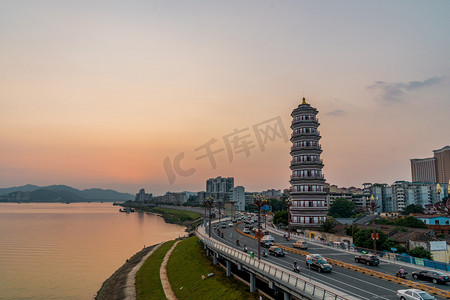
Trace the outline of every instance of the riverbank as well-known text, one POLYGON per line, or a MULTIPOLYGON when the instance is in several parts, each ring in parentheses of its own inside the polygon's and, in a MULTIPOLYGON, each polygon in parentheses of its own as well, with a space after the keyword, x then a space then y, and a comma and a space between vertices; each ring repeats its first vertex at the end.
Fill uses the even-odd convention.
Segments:
POLYGON ((127 276, 136 265, 140 263, 143 258, 151 251, 157 246, 153 245, 145 248, 138 252, 129 259, 127 259, 126 263, 113 273, 102 285, 95 298, 95 299, 100 300, 119 300, 125 298, 125 291, 127 284, 127 276))
MULTIPOLYGON (((257 293, 249 293, 247 285, 238 280, 226 276, 224 269, 211 263, 211 257, 207 257, 202 246, 196 236, 181 240, 174 250, 168 261, 167 268, 168 279, 175 295, 179 299, 240 299, 257 300, 261 296, 257 293)), ((136 274, 136 299, 143 300, 165 299, 164 291, 161 284, 160 269, 165 254, 176 241, 170 241, 163 244, 147 258, 136 274)), ((109 278, 105 282, 95 298, 99 300, 114 299, 125 299, 125 282, 129 273, 154 246, 142 250, 130 259, 109 278)))
POLYGON ((133 203, 122 203, 121 206, 126 207, 134 208, 135 210, 147 212, 156 214, 162 217, 166 223, 175 224, 183 226, 186 226, 186 232, 191 232, 201 221, 201 215, 195 212, 177 209, 168 208, 164 207, 151 207, 144 205, 133 203))

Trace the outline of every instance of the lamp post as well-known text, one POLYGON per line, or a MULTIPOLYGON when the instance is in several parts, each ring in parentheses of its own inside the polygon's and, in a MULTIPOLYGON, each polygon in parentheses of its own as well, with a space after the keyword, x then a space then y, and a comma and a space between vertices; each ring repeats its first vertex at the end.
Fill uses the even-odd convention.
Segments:
POLYGON ((265 203, 265 200, 263 196, 260 194, 256 194, 258 195, 254 196, 254 203, 253 203, 258 209, 258 230, 257 234, 258 240, 258 260, 260 260, 260 250, 261 244, 260 246, 261 234, 261 226, 260 217, 261 205, 262 207, 265 203))
POLYGON ((441 201, 440 195, 441 191, 441 187, 439 183, 436 185, 436 189, 438 197, 437 196, 438 200, 437 202, 440 203, 441 201))
POLYGON ((290 233, 291 217, 290 208, 292 205, 292 200, 289 199, 287 203, 286 204, 288 215, 288 239, 290 239, 290 233))
POLYGON ((206 230, 207 220, 206 210, 207 206, 207 199, 210 197, 208 197, 203 200, 204 214, 204 226, 206 230))
POLYGON ((218 203, 218 209, 219 219, 219 223, 220 225, 221 211, 221 201, 223 200, 219 199, 217 205, 218 203))
MULTIPOLYGON (((379 205, 376 205, 374 196, 372 195, 371 194, 370 200, 370 204, 367 205, 367 208, 371 211, 372 215, 372 223, 373 231, 372 235, 373 241, 373 248, 375 252, 376 250, 376 239, 377 241, 375 222, 375 209, 379 207, 379 205)), ((367 197, 366 198, 367 203, 369 199, 368 197, 367 197)), ((377 202, 378 200, 378 195, 376 198, 377 202)))
MULTIPOLYGON (((441 187, 439 183, 436 186, 436 190, 438 197, 438 202, 432 206, 434 207, 434 208, 442 213, 444 213, 449 216, 450 216, 450 198, 448 198, 445 204, 440 200, 441 187)), ((448 194, 450 195, 450 182, 449 180, 448 194)))
POLYGON ((211 208, 214 202, 214 198, 210 196, 206 198, 205 202, 206 206, 204 207, 208 206, 209 210, 209 237, 211 237, 211 208))

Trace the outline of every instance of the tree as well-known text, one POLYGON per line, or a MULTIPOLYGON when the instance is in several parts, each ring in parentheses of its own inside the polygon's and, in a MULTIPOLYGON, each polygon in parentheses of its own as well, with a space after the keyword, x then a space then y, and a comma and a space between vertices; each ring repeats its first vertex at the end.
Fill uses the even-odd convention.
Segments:
POLYGON ((286 210, 282 211, 279 211, 275 212, 273 219, 273 223, 276 225, 283 224, 283 225, 287 225, 288 223, 288 211, 286 210))
POLYGON ((428 228, 426 224, 420 220, 412 216, 409 216, 404 218, 398 219, 394 221, 394 225, 399 226, 417 228, 422 228, 424 229, 428 228))
POLYGON ((420 205, 416 204, 410 204, 403 209, 402 214, 404 215, 408 215, 412 213, 418 213, 422 214, 424 212, 424 208, 420 205))
POLYGON ((432 255, 431 252, 427 251, 424 247, 420 246, 418 247, 416 247, 406 253, 414 257, 423 258, 431 260, 432 259, 432 255))
POLYGON ((358 231, 359 229, 360 228, 356 225, 352 225, 349 227, 345 226, 345 235, 349 236, 353 236, 353 238, 358 231))
POLYGON ((355 214, 355 204, 350 200, 343 198, 337 198, 330 207, 328 211, 328 216, 331 216, 335 218, 348 218, 355 214))
POLYGON ((332 217, 327 217, 325 221, 325 222, 322 223, 319 228, 319 231, 331 233, 333 233, 335 232, 334 227, 339 223, 332 217))
POLYGON ((394 222, 393 221, 386 218, 380 218, 382 219, 377 219, 375 220, 375 224, 390 225, 394 225, 394 222))
MULTIPOLYGON (((359 229, 354 235, 354 242, 355 246, 360 247, 371 249, 373 248, 373 241, 371 237, 374 230, 370 229, 359 229)), ((381 249, 381 245, 384 244, 387 238, 386 234, 385 234, 381 231, 378 230, 375 232, 379 234, 379 238, 376 243, 377 249, 381 249)))
POLYGON ((267 199, 268 203, 267 204, 271 206, 272 210, 272 212, 278 212, 276 211, 286 210, 286 202, 283 200, 271 199, 267 199))

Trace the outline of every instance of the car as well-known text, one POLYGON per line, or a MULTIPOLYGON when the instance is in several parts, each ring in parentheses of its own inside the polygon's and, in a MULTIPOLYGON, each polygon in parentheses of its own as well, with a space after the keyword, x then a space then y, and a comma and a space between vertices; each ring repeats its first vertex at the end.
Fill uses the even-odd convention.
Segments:
POLYGON ((380 262, 378 257, 376 255, 366 254, 362 254, 360 255, 356 255, 354 259, 355 259, 355 262, 359 263, 363 263, 367 265, 378 266, 380 262))
POLYGON ((247 234, 250 234, 250 230, 248 228, 244 228, 243 232, 247 234))
POLYGON ((221 225, 222 228, 226 228, 226 222, 222 222, 221 225))
POLYGON ((279 256, 284 257, 285 255, 284 251, 281 248, 277 246, 271 246, 269 249, 269 254, 276 256, 279 256))
POLYGON ((397 296, 398 296, 400 300, 411 300, 409 299, 418 300, 434 300, 435 298, 436 297, 432 296, 425 292, 421 290, 415 289, 403 289, 401 290, 397 290, 397 296))
POLYGON ((322 259, 326 261, 327 261, 322 255, 318 254, 310 254, 305 258, 308 259, 308 257, 318 259, 322 259))
POLYGON ((308 268, 314 269, 318 271, 319 272, 331 272, 332 270, 332 266, 322 257, 321 256, 319 257, 312 255, 307 255, 306 258, 306 264, 308 268))
POLYGON ((265 248, 271 248, 269 247, 273 246, 273 242, 269 241, 264 241, 264 240, 260 242, 261 246, 265 248))
POLYGON ((233 227, 234 225, 232 222, 228 224, 229 227, 233 227))
POLYGON ((262 238, 263 241, 269 241, 274 242, 274 238, 270 235, 264 235, 262 238))
POLYGON ((293 247, 296 248, 303 249, 301 250, 306 250, 308 247, 308 245, 306 241, 297 241, 293 243, 293 247))
POLYGON ((450 277, 441 272, 435 271, 415 271, 411 274, 414 279, 425 280, 427 280, 432 282, 436 284, 436 283, 443 284, 450 281, 450 277))

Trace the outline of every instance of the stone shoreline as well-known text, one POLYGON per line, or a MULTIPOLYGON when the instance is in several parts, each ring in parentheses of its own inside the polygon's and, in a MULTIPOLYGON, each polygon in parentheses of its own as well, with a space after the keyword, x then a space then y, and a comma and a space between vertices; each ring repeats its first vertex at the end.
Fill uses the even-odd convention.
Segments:
POLYGON ((125 290, 127 286, 127 279, 128 275, 135 266, 139 264, 144 257, 158 245, 158 244, 143 248, 129 259, 105 281, 102 285, 100 289, 95 297, 96 300, 118 300, 125 299, 125 290))

